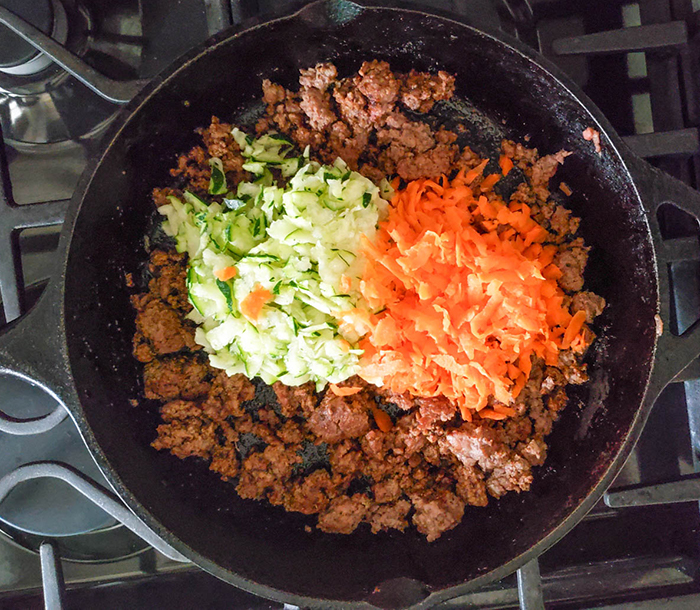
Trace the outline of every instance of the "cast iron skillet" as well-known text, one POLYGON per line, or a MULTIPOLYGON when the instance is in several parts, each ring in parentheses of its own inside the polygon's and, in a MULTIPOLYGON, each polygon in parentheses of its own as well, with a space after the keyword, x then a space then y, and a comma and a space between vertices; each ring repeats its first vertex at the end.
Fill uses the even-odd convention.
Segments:
POLYGON ((0 369, 26 377, 55 394, 70 412, 100 468, 128 507, 172 547, 212 574, 255 594, 303 606, 344 607, 355 604, 423 608, 504 577, 557 541, 583 517, 610 484, 637 439, 654 400, 663 387, 700 352, 700 337, 694 328, 684 338, 670 335, 667 268, 656 213, 662 203, 670 201, 697 217, 700 213, 700 195, 633 156, 594 105, 553 66, 515 41, 483 33, 456 21, 409 10, 365 7, 343 0, 313 3, 295 14, 240 33, 224 33, 184 58, 149 85, 121 114, 98 160, 85 173, 74 195, 61 238, 62 265, 37 307, 0 337, 0 369), (140 370, 131 355, 133 315, 124 286, 124 270, 135 270, 144 257, 143 238, 151 208, 150 189, 169 182, 168 170, 177 155, 195 143, 194 128, 208 124, 212 114, 234 122, 258 106, 263 77, 293 87, 300 68, 331 59, 345 75, 370 58, 388 59, 395 70, 445 70, 457 76, 457 103, 440 112, 467 124, 476 150, 493 154, 503 134, 521 141, 527 134, 542 152, 574 151, 558 174, 572 189, 571 207, 582 218, 581 233, 592 249, 586 284, 609 302, 598 328, 600 337, 589 359, 593 382, 576 393, 550 438, 551 452, 528 494, 510 494, 485 508, 468 508, 461 525, 430 544, 414 531, 373 535, 362 528, 351 536, 329 535, 303 528, 314 520, 267 505, 238 498, 232 487, 195 460, 182 461, 150 448, 158 418, 155 409, 131 406, 128 400, 139 396, 140 370), (602 133, 602 155, 580 136, 589 125, 602 133), (664 320, 664 333, 657 337, 656 314, 664 320))

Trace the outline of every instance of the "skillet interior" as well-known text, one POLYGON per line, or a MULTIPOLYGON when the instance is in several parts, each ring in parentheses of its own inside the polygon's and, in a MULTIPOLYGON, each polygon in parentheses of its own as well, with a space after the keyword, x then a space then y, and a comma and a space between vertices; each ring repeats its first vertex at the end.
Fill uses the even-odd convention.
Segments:
POLYGON ((652 359, 657 288, 651 239, 633 183, 623 163, 608 144, 602 157, 580 135, 593 121, 579 101, 542 69, 515 50, 464 26, 418 13, 370 9, 344 23, 328 19, 318 6, 289 21, 278 21, 221 43, 178 71, 150 96, 112 141, 86 189, 75 225, 66 269, 65 320, 70 362, 84 414, 81 428, 102 451, 127 499, 141 504, 167 530, 192 550, 194 560, 218 575, 240 584, 238 577, 276 589, 315 598, 360 599, 383 581, 405 575, 438 590, 474 579, 511 561, 556 529, 585 498, 602 477, 629 431, 642 399, 652 359), (461 525, 430 545, 415 532, 372 535, 364 529, 348 537, 304 532, 313 520, 256 502, 240 500, 232 487, 195 460, 182 461, 150 448, 158 418, 154 408, 131 407, 129 401, 140 393, 140 366, 131 358, 132 314, 122 275, 144 259, 143 238, 151 210, 150 189, 169 182, 168 170, 177 155, 195 143, 194 128, 208 124, 211 114, 234 121, 258 103, 262 77, 292 87, 300 69, 330 58, 345 75, 370 58, 388 59, 395 71, 444 69, 457 76, 457 98, 469 101, 462 109, 452 108, 470 128, 473 147, 487 153, 505 134, 521 142, 527 134, 542 152, 574 151, 558 174, 574 190, 571 205, 582 218, 581 233, 593 250, 586 283, 610 303, 600 321, 601 338, 591 357, 595 383, 575 394, 574 403, 604 403, 584 436, 580 407, 571 404, 550 437, 551 453, 528 494, 510 494, 485 509, 468 508, 461 525))

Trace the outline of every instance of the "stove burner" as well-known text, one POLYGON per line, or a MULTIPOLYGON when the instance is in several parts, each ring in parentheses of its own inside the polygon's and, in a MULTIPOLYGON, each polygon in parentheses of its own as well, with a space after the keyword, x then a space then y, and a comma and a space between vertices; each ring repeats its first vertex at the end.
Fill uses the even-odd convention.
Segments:
MULTIPOLYGON (((52 64, 50 58, 38 51, 31 45, 7 28, 0 28, 0 71, 8 74, 20 76, 28 76, 40 72, 52 64)), ((67 18, 65 10, 60 0, 34 0, 30 3, 23 0, 2 0, 0 4, 12 11, 61 43, 65 42, 67 35, 67 18)))
MULTIPOLYGON (((5 142, 18 149, 25 149, 31 145, 96 139, 115 115, 118 108, 101 98, 4 25, 0 25, 0 122, 5 142), (15 50, 6 56, 5 47, 15 50)), ((137 77, 142 61, 142 9, 140 0, 31 0, 0 0, 0 6, 5 6, 45 33, 101 73, 119 80, 128 80, 137 77)))
MULTIPOLYGON (((63 483, 48 478, 25 482, 15 489, 0 506, 0 521, 19 531, 41 536, 61 537, 98 530, 116 525, 116 521, 99 508, 63 483)), ((0 463, 0 478, 23 464, 48 460, 58 460, 82 471, 104 486, 108 484, 92 459, 71 419, 67 418, 51 430, 38 435, 24 436, 0 435, 0 449, 3 459, 0 463)), ((39 388, 11 375, 0 375, 0 391, 2 411, 9 415, 24 418, 41 416, 54 410, 56 404, 53 398, 39 388)))

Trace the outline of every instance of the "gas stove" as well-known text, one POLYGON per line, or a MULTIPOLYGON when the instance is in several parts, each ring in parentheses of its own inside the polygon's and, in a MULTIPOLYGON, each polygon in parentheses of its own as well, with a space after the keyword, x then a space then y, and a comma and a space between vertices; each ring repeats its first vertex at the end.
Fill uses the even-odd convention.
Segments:
MULTIPOLYGON (((150 78, 185 51, 225 28, 287 11, 304 2, 259 0, 0 0, 0 22, 5 7, 35 27, 0 25, 0 123, 4 145, 0 171, 0 291, 6 321, 14 320, 35 302, 52 273, 61 220, 77 180, 120 107, 150 78), (36 42, 54 59, 36 50, 36 42)), ((0 375, 0 408, 11 420, 0 424, 0 477, 13 484, 0 489, 0 560, 0 607, 5 608, 39 608, 44 594, 47 607, 104 608, 283 608, 280 604, 245 594, 188 564, 167 558, 119 521, 129 517, 88 485, 76 492, 75 470, 99 485, 107 486, 69 418, 40 433, 16 421, 38 418, 58 408, 52 397, 16 378, 0 375), (17 467, 43 461, 62 462, 73 469, 51 473, 17 467)), ((564 540, 512 576, 471 594, 441 604, 447 608, 621 608, 632 602, 639 608, 700 608, 700 426, 700 363, 693 363, 660 395, 638 445, 606 497, 564 540)), ((502 30, 521 39, 560 66, 589 95, 636 153, 697 189, 700 176, 700 94, 699 0, 591 0, 577 4, 566 0, 419 0, 402 4, 456 16, 486 30, 502 30)), ((700 318, 700 245, 697 220, 668 205, 660 210, 663 237, 674 261, 671 267, 675 332, 682 333, 700 318)))

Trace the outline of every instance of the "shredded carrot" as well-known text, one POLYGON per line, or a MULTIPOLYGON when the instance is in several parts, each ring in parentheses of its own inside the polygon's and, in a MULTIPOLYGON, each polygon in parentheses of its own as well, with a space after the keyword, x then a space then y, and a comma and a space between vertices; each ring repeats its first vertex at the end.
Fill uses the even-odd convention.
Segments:
POLYGON ((560 182, 559 188, 566 196, 570 196, 572 195, 572 191, 570 187, 564 182, 560 182))
POLYGON ((586 315, 585 311, 578 311, 573 316, 565 332, 560 346, 564 349, 570 348, 572 342, 576 337, 586 320, 586 315))
POLYGON ((362 388, 353 386, 338 386, 332 383, 329 386, 330 390, 337 396, 341 397, 353 395, 361 392, 362 388))
POLYGON ((496 174, 491 174, 484 179, 481 184, 480 187, 483 192, 488 192, 500 179, 502 175, 496 174))
POLYGON ((240 303, 240 310, 248 319, 253 321, 257 320, 262 310, 263 306, 272 300, 272 293, 258 284, 256 284, 254 288, 240 303))
POLYGON ((237 275, 237 268, 234 266, 229 266, 214 272, 215 276, 221 281, 227 281, 233 278, 237 275))
POLYGON ((383 432, 387 432, 391 430, 393 426, 393 423, 390 416, 388 414, 377 407, 372 407, 372 412, 376 423, 379 429, 383 432))
POLYGON ((463 180, 467 185, 472 183, 475 179, 483 173, 483 171, 488 163, 488 159, 485 159, 478 165, 474 168, 470 170, 464 175, 463 180))
POLYGON ((486 166, 483 162, 476 168, 458 173, 454 180, 415 180, 395 192, 387 219, 381 223, 374 241, 364 240, 363 249, 367 261, 359 290, 376 315, 359 308, 338 314, 341 323, 361 335, 360 377, 399 393, 408 392, 419 397, 443 395, 455 403, 465 420, 471 421, 473 412, 490 419, 503 419, 516 414, 509 406, 525 386, 531 371, 533 355, 556 365, 560 349, 587 347, 581 317, 569 313, 564 293, 556 281, 562 273, 553 262, 558 246, 547 243, 550 233, 536 222, 528 205, 514 201, 508 204, 498 197, 475 194, 470 185, 486 166))
POLYGON ((513 409, 502 404, 496 403, 493 408, 497 412, 503 414, 507 416, 512 416, 516 415, 516 411, 513 409))
POLYGON ((499 165, 501 169, 502 174, 505 178, 508 174, 514 166, 513 162, 511 158, 505 155, 501 155, 499 159, 499 165))
POLYGON ((479 412, 480 417, 490 419, 497 420, 501 420, 506 419, 509 415, 487 408, 480 411, 479 412))

